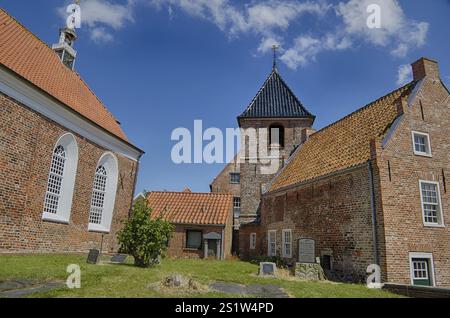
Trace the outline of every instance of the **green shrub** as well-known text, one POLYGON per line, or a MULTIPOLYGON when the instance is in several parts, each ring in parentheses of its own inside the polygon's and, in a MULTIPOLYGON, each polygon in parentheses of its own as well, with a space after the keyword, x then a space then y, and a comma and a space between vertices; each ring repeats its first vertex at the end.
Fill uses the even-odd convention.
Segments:
POLYGON ((156 263, 159 257, 163 257, 164 253, 167 249, 169 240, 174 227, 170 222, 164 221, 161 215, 156 218, 151 219, 151 209, 147 206, 147 199, 141 198, 134 202, 132 214, 125 222, 124 226, 119 232, 117 236, 120 244, 120 252, 128 254, 133 256, 135 261, 135 265, 141 267, 148 267, 156 263))

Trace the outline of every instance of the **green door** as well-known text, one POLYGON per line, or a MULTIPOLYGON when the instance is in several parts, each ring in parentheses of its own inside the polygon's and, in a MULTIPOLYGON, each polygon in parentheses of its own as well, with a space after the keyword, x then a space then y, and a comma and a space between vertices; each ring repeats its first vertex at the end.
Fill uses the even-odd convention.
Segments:
POLYGON ((423 286, 431 286, 433 285, 431 272, 430 271, 430 267, 429 259, 414 258, 413 260, 412 258, 413 274, 413 283, 414 285, 423 286))

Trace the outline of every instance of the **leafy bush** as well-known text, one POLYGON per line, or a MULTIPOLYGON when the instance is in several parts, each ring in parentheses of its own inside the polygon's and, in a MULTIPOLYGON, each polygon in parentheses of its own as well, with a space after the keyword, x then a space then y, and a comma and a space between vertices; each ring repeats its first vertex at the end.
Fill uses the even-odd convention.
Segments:
POLYGON ((117 236, 120 244, 120 252, 128 254, 133 256, 135 260, 135 265, 141 267, 148 267, 156 263, 159 257, 162 257, 167 249, 169 240, 174 227, 170 222, 164 221, 161 215, 156 218, 151 219, 151 210, 147 204, 147 200, 143 198, 139 198, 134 204, 132 213, 129 219, 126 220, 124 226, 119 232, 117 236))

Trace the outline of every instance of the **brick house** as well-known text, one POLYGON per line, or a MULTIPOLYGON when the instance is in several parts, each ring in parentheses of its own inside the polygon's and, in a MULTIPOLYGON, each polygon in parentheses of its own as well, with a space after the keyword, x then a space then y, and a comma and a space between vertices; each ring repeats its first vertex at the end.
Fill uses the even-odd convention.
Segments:
POLYGON ((231 255, 231 251, 233 224, 233 196, 229 194, 194 193, 187 189, 183 192, 150 192, 147 197, 148 205, 152 210, 152 217, 154 217, 162 215, 164 219, 170 222, 176 227, 169 242, 168 256, 176 258, 210 258, 225 259, 231 255))
POLYGON ((77 35, 70 29, 61 29, 60 41, 51 48, 35 36, 6 12, 0 8, 0 217, 0 252, 84 252, 91 248, 101 248, 105 251, 117 251, 116 233, 121 226, 121 221, 127 218, 131 207, 139 162, 143 151, 131 144, 122 130, 119 123, 73 69, 76 55, 73 45, 77 35))
POLYGON ((240 227, 240 248, 243 256, 248 258, 251 254, 276 255, 294 262, 299 258, 299 238, 310 238, 315 240, 315 256, 320 258, 325 269, 343 276, 364 279, 368 264, 380 264, 383 282, 450 287, 450 228, 447 223, 450 218, 449 174, 450 170, 450 95, 440 78, 437 62, 423 58, 412 64, 414 81, 386 95, 338 121, 313 134, 299 146, 286 165, 271 182, 262 198, 260 220, 240 227))

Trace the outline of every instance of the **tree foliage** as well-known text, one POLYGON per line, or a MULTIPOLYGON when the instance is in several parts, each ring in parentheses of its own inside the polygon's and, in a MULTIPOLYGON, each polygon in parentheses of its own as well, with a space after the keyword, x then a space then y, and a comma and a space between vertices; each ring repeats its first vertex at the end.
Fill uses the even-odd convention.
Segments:
MULTIPOLYGON (((151 217, 152 210, 147 206, 147 200, 143 198, 138 198, 134 204, 131 216, 125 222, 124 227, 118 232, 118 240, 120 244, 120 251, 133 256, 135 260, 135 266, 148 267, 156 263, 159 257, 162 257, 167 249, 169 240, 174 227, 170 222, 164 220, 162 214, 155 218, 151 217)), ((145 198, 148 196, 145 193, 145 198)))

